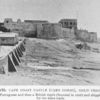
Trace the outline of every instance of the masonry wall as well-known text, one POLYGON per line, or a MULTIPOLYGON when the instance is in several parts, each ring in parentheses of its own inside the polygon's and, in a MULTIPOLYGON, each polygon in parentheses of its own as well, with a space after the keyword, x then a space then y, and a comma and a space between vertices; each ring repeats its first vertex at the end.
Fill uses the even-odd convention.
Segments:
POLYGON ((76 38, 83 41, 90 42, 96 42, 97 40, 97 34, 94 32, 89 32, 85 30, 77 30, 76 38))
POLYGON ((37 31, 38 29, 38 33, 36 34, 38 34, 38 38, 52 39, 60 38, 61 36, 61 26, 59 24, 53 23, 45 23, 47 24, 42 24, 42 26, 38 26, 37 31))
POLYGON ((63 38, 67 38, 74 39, 75 38, 75 34, 74 29, 64 28, 62 28, 62 34, 63 38))
POLYGON ((36 33, 38 38, 41 38, 43 34, 43 25, 41 24, 37 24, 36 27, 36 33))
POLYGON ((96 42, 97 40, 97 33, 93 32, 90 32, 90 41, 92 42, 96 42))
MULTIPOLYGON (((36 37, 36 25, 35 25, 28 23, 24 23, 22 31, 23 31, 23 35, 27 37, 36 37)), ((22 34, 21 32, 20 34, 22 34)))
POLYGON ((38 38, 52 39, 65 38, 71 38, 71 39, 75 38, 75 36, 74 29, 64 28, 62 28, 61 24, 55 23, 50 23, 52 24, 49 23, 47 24, 37 25, 37 32, 38 36, 37 34, 38 38))
POLYGON ((12 32, 16 32, 19 33, 20 36, 33 36, 33 38, 36 33, 36 25, 29 23, 21 22, 17 21, 19 22, 14 22, 10 19, 6 19, 4 22, 4 27, 8 29, 12 32))

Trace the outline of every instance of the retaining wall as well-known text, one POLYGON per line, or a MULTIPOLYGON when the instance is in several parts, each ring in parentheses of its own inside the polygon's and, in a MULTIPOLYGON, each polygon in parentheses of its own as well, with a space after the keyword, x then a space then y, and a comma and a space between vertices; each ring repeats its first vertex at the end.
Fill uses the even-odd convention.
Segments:
POLYGON ((17 68, 20 64, 21 62, 20 57, 22 57, 25 51, 25 39, 21 40, 23 41, 19 41, 19 43, 15 46, 8 52, 7 52, 5 56, 4 54, 4 56, 0 58, 0 68, 3 73, 7 74, 9 72, 17 72, 17 68))

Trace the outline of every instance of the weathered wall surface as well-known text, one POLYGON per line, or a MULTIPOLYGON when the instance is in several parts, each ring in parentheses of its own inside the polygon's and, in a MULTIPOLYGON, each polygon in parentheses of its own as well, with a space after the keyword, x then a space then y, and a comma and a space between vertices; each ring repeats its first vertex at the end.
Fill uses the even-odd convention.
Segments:
POLYGON ((77 34, 76 35, 77 39, 79 39, 83 41, 90 42, 96 42, 97 40, 97 34, 94 32, 89 32, 86 30, 77 30, 77 34))
POLYGON ((76 35, 77 39, 79 39, 83 41, 88 41, 90 36, 91 35, 87 33, 89 32, 85 30, 77 30, 77 34, 76 35))
POLYGON ((97 33, 93 32, 90 32, 90 41, 95 42, 97 41, 97 33))
POLYGON ((33 35, 34 37, 36 30, 36 25, 30 23, 20 22, 21 21, 14 22, 10 19, 6 19, 4 22, 4 27, 8 29, 10 29, 10 31, 19 33, 20 36, 28 36, 33 35))
POLYGON ((68 38, 72 39, 75 38, 74 29, 64 28, 62 28, 62 34, 63 38, 68 38))
POLYGON ((31 24, 27 23, 24 22, 22 26, 22 32, 20 32, 20 34, 21 36, 23 31, 23 35, 29 37, 35 37, 36 35, 36 25, 31 24))
POLYGON ((36 27, 36 31, 37 37, 41 38, 43 36, 40 36, 44 33, 41 32, 43 32, 43 28, 42 24, 37 24, 36 27))
POLYGON ((61 24, 55 23, 51 23, 53 24, 47 23, 49 24, 38 25, 37 28, 37 33, 39 38, 48 38, 46 39, 50 38, 48 39, 53 38, 51 39, 56 38, 54 39, 59 38, 72 38, 70 39, 75 38, 74 29, 63 28, 62 29, 61 24))
POLYGON ((38 34, 37 32, 39 38, 47 38, 45 39, 57 38, 61 37, 61 28, 60 24, 50 23, 52 24, 48 23, 46 24, 42 24, 41 28, 39 25, 37 29, 38 30, 38 34))

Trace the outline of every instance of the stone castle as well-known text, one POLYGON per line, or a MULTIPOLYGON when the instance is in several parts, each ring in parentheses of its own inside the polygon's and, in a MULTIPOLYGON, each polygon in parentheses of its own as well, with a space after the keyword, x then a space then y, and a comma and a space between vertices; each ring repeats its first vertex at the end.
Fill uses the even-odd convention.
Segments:
POLYGON ((93 32, 89 32, 86 30, 81 30, 77 28, 77 19, 62 19, 57 23, 51 23, 45 20, 26 20, 23 22, 19 19, 15 22, 10 18, 6 18, 3 23, 2 26, 4 28, 7 30, 11 31, 9 32, 14 32, 19 33, 20 36, 33 37, 39 38, 50 39, 56 39, 61 38, 68 39, 66 38, 73 39, 78 39, 83 41, 92 42, 96 42, 97 40, 97 33, 93 32))

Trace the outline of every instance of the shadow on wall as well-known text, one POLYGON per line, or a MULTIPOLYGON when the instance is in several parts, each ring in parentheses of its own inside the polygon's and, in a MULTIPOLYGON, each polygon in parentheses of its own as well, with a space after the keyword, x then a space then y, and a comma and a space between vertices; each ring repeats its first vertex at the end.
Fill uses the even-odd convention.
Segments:
POLYGON ((19 34, 19 36, 24 37, 29 37, 32 38, 30 37, 35 38, 37 37, 37 32, 33 30, 34 31, 28 31, 24 30, 20 29, 22 30, 18 29, 20 30, 16 29, 18 30, 15 29, 11 31, 19 34))
POLYGON ((37 32, 31 31, 32 32, 28 32, 26 33, 25 31, 24 35, 25 37, 36 38, 37 38, 37 32))
POLYGON ((10 29, 5 28, 3 23, 0 23, 0 31, 5 32, 10 32, 10 29))

